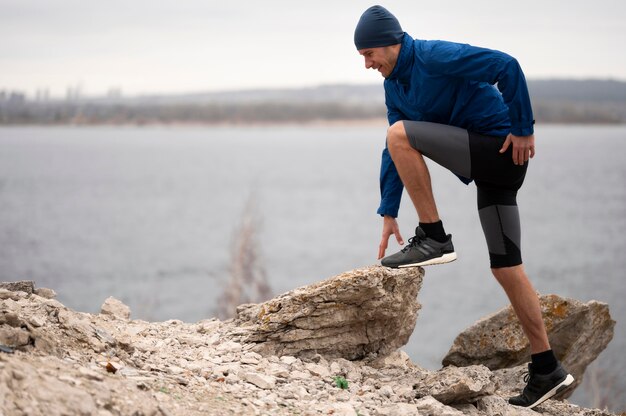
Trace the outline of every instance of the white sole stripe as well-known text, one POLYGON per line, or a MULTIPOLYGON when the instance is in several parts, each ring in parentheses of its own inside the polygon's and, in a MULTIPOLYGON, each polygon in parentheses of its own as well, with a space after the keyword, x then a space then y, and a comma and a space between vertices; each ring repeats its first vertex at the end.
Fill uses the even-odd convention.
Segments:
POLYGON ((457 256, 455 252, 451 253, 447 253, 440 257, 431 259, 421 262, 398 266, 398 268, 402 268, 422 266, 441 264, 451 262, 457 259, 457 256))

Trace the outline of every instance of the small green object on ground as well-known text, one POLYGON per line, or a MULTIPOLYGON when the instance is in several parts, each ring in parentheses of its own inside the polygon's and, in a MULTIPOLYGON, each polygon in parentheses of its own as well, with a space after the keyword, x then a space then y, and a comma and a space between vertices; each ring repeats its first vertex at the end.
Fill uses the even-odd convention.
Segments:
POLYGON ((344 377, 340 376, 335 376, 333 379, 335 383, 336 386, 342 389, 348 389, 348 382, 344 377))

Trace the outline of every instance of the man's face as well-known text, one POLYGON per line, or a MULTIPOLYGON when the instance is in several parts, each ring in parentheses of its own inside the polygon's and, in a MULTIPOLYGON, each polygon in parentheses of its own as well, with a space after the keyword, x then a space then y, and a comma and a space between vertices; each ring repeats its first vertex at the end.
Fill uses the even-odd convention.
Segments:
POLYGON ((364 57, 366 69, 371 69, 378 70, 384 78, 388 78, 392 72, 396 64, 401 44, 382 47, 369 48, 358 50, 359 54, 364 57))

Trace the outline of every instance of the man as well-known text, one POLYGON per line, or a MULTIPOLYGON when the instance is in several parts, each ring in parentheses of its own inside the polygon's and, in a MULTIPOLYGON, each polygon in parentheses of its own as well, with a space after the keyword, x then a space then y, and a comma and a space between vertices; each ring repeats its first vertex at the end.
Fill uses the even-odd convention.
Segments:
POLYGON ((354 36, 355 47, 365 60, 365 67, 379 71, 385 79, 384 84, 389 124, 387 146, 383 152, 381 171, 381 203, 377 213, 383 216, 383 232, 378 254, 382 265, 394 268, 446 263, 455 260, 456 256, 450 235, 445 232, 434 201, 429 173, 423 155, 452 171, 467 185, 473 180, 477 187, 479 217, 487 242, 492 272, 505 291, 518 317, 531 346, 528 383, 520 395, 509 399, 511 404, 532 408, 570 386, 575 379, 564 370, 551 350, 542 318, 539 300, 523 268, 520 247, 520 225, 516 195, 524 180, 529 158, 534 156, 533 116, 524 75, 516 60, 503 52, 449 42, 416 40, 404 32, 395 16, 381 6, 373 6, 365 11, 358 22, 354 36), (407 189, 420 221, 415 234, 400 252, 384 258, 390 236, 394 235, 399 244, 404 244, 396 220, 403 187, 407 189))

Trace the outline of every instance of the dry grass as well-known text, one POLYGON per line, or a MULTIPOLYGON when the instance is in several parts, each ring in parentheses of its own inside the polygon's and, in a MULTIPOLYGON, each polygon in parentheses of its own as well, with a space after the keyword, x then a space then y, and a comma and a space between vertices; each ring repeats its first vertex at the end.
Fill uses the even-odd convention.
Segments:
POLYGON ((225 284, 223 294, 218 300, 216 315, 221 319, 227 319, 235 316, 237 306, 241 304, 261 302, 270 298, 272 294, 263 263, 259 241, 259 233, 261 225, 261 220, 258 211, 258 204, 255 196, 251 195, 245 204, 240 223, 234 232, 231 253, 231 262, 229 279, 225 284))

